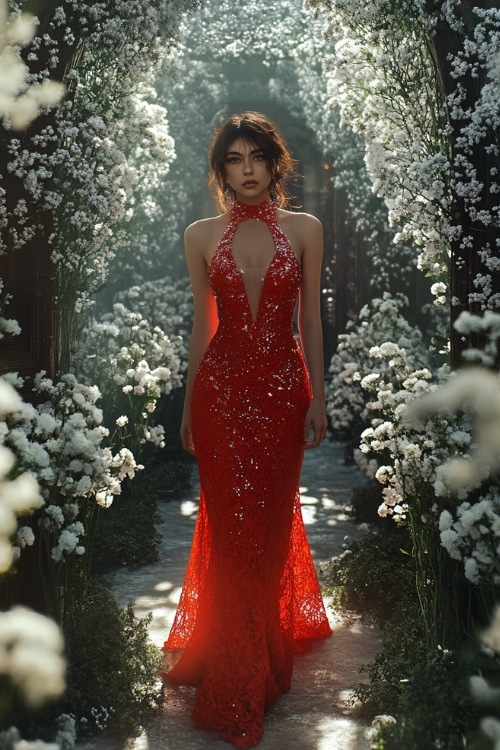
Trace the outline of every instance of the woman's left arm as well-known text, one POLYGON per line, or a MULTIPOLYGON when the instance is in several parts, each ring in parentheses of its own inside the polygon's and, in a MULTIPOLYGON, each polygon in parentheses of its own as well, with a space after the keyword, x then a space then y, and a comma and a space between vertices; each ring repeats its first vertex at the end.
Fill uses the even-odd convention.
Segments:
POLYGON ((302 280, 299 301, 298 323, 301 343, 312 387, 313 397, 307 413, 304 428, 305 450, 318 446, 324 438, 327 430, 322 327, 321 322, 321 268, 323 249, 323 236, 321 223, 314 217, 306 214, 302 214, 296 217, 301 222, 300 227, 303 245, 301 261, 302 269, 302 280))

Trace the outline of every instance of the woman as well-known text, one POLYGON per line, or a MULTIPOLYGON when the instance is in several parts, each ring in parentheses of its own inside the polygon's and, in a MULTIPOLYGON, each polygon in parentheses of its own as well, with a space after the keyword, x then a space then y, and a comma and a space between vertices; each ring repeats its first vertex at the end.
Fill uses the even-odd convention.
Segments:
POLYGON ((218 732, 222 738, 243 749, 255 746, 262 736, 264 710, 290 686, 294 652, 308 651, 311 639, 325 638, 330 632, 302 520, 298 487, 304 449, 314 448, 324 439, 326 425, 320 306, 320 273, 322 253, 322 230, 319 221, 310 215, 283 210, 287 197, 283 182, 293 171, 293 161, 274 125, 261 114, 249 112, 227 119, 215 132, 209 156, 222 215, 193 223, 185 232, 185 249, 194 295, 194 317, 181 436, 184 448, 197 457, 202 492, 191 554, 178 611, 165 650, 184 649, 182 656, 166 677, 172 682, 200 687, 192 718, 197 726, 218 732), (297 298, 300 339, 307 366, 295 338, 292 325, 297 298))

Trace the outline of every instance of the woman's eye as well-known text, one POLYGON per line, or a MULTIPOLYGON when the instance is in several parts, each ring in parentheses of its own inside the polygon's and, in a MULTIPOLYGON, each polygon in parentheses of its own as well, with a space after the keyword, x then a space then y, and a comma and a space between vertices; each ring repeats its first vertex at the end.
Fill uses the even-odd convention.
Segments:
POLYGON ((259 161, 263 161, 264 159, 264 158, 263 154, 256 154, 254 157, 255 160, 259 161))
POLYGON ((234 157, 228 157, 226 161, 228 163, 232 164, 240 162, 239 161, 239 159, 240 158, 232 156, 234 157))

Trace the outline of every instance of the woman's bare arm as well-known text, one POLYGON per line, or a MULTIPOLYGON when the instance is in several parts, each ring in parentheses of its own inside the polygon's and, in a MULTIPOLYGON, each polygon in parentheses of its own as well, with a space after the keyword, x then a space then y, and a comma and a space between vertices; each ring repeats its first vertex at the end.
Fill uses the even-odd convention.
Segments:
POLYGON ((216 305, 209 282, 207 272, 206 247, 206 240, 207 234, 205 222, 197 222, 188 227, 185 232, 185 253, 192 286, 194 309, 194 317, 189 349, 188 370, 183 414, 180 432, 183 448, 194 455, 195 452, 191 429, 191 399, 194 379, 199 365, 210 342, 217 328, 218 320, 216 305))
POLYGON ((327 425, 325 398, 323 343, 321 319, 321 268, 323 249, 323 236, 321 223, 313 216, 303 214, 296 217, 299 223, 303 246, 301 259, 302 269, 302 280, 299 303, 298 321, 301 344, 309 374, 313 394, 313 398, 306 416, 304 428, 305 449, 315 448, 325 437, 327 425), (311 428, 314 434, 310 437, 311 428))

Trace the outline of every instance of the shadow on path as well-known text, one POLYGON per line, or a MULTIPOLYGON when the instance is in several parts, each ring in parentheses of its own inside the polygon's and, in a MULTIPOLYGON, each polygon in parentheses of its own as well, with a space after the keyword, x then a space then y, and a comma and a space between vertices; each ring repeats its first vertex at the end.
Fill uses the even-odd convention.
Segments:
MULTIPOLYGON (((367 750, 370 745, 364 737, 365 723, 356 716, 358 710, 350 704, 349 693, 352 685, 361 680, 356 668, 373 658, 379 646, 377 633, 360 620, 345 622, 329 610, 333 633, 332 637, 316 646, 311 653, 296 658, 291 691, 276 702, 266 716, 264 736, 258 750, 367 750)), ((159 510, 163 520, 160 530, 163 535, 159 561, 136 571, 120 570, 114 575, 114 590, 120 604, 134 603, 136 614, 140 617, 151 611, 153 616, 149 629, 151 640, 159 646, 163 645, 173 620, 187 563, 198 505, 198 488, 194 483, 192 491, 181 500, 161 504, 159 510)), ((301 495, 304 519, 316 566, 341 553, 346 536, 358 536, 360 532, 349 520, 346 511, 352 488, 365 480, 356 467, 343 465, 344 444, 324 442, 318 449, 307 452, 301 479, 301 495)), ((167 686, 165 708, 161 717, 154 721, 141 735, 118 745, 129 750, 228 750, 230 746, 210 733, 194 729, 190 717, 195 698, 195 689, 167 686)))

